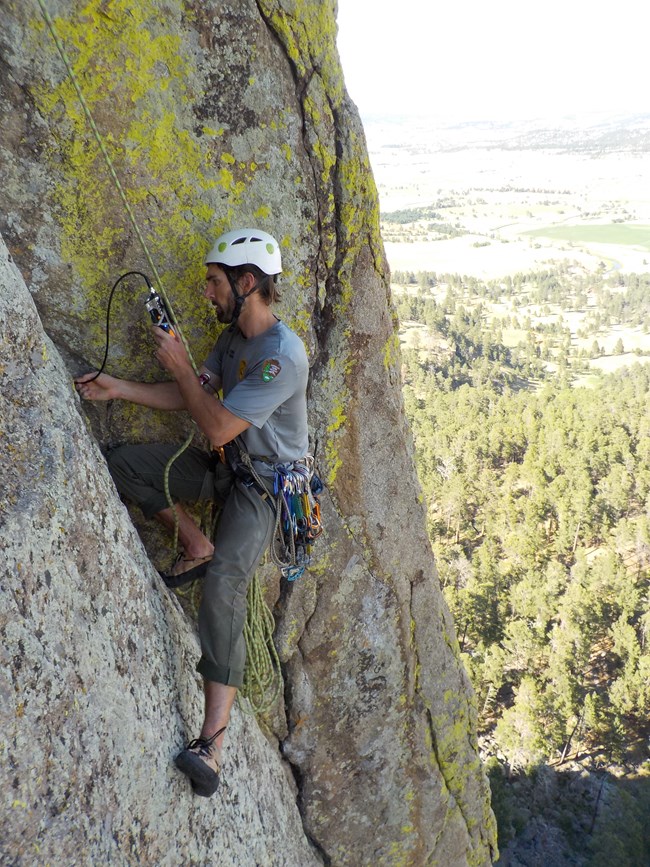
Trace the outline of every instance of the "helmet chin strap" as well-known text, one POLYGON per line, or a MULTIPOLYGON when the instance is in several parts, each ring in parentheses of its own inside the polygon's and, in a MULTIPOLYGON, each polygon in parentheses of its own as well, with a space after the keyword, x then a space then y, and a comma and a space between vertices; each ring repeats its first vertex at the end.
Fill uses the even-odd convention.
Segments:
POLYGON ((235 300, 235 304, 231 321, 231 326, 235 325, 239 317, 245 300, 260 287, 256 281, 255 285, 247 292, 241 295, 237 290, 236 283, 230 272, 226 272, 226 275, 230 284, 235 300))

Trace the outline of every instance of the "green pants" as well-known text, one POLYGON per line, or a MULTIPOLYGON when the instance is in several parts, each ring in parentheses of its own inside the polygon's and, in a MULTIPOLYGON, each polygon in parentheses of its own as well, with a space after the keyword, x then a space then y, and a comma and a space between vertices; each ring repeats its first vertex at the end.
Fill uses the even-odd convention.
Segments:
MULTIPOLYGON (((243 632, 246 615, 246 597, 248 585, 272 538, 274 526, 274 513, 269 498, 263 499, 254 486, 249 487, 234 475, 231 470, 208 453, 198 448, 189 448, 173 463, 169 476, 169 489, 173 500, 199 501, 214 500, 221 509, 214 537, 215 552, 206 575, 198 623, 202 654, 197 670, 208 680, 238 687, 242 685, 246 654, 243 632)), ((151 445, 124 446, 111 451, 108 456, 109 468, 120 493, 139 505, 146 517, 151 517, 169 506, 164 491, 164 472, 168 460, 177 450, 176 445, 151 445)), ((265 480, 270 489, 272 482, 265 480)))

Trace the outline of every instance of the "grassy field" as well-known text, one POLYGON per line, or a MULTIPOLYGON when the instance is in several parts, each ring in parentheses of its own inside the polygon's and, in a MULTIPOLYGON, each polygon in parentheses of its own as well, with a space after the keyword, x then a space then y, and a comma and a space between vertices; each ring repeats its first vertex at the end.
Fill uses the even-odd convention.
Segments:
POLYGON ((640 246, 650 252, 650 225, 610 224, 580 224, 578 225, 558 225, 529 230, 521 234, 532 236, 542 237, 574 243, 596 243, 618 245, 640 246))
POLYGON ((518 130, 510 130, 502 142, 476 142, 469 129, 424 130, 404 122, 387 127, 380 124, 367 125, 369 151, 380 198, 385 249, 391 269, 465 274, 492 280, 517 272, 547 269, 553 262, 570 261, 595 271, 603 261, 612 270, 641 273, 648 270, 650 243, 650 189, 645 181, 650 171, 650 152, 629 154, 613 152, 589 153, 563 148, 516 149, 510 145, 518 130))
MULTIPOLYGON (((381 200, 381 227, 387 259, 393 273, 435 272, 439 281, 431 294, 442 304, 448 290, 444 275, 458 274, 484 281, 503 281, 508 274, 555 271, 562 262, 587 293, 580 301, 568 296, 555 303, 530 303, 526 291, 518 297, 476 298, 454 289, 467 310, 480 303, 489 322, 502 320, 502 340, 510 349, 526 343, 530 329, 537 329, 537 343, 558 342, 563 331, 571 334, 570 354, 590 365, 592 377, 638 360, 649 361, 650 341, 649 328, 628 328, 614 317, 598 326, 597 332, 587 329, 599 302, 590 279, 646 273, 650 270, 650 189, 644 179, 650 174, 650 150, 632 154, 613 152, 588 153, 568 148, 513 149, 509 133, 502 143, 466 141, 464 129, 433 134, 402 123, 387 129, 369 126, 369 150, 381 200), (553 339, 540 329, 554 329, 558 331, 553 339), (625 351, 614 353, 620 337, 625 351)), ((406 346, 427 350, 427 329, 412 324, 402 336, 406 346)), ((409 291, 406 286, 393 285, 394 292, 409 291)))

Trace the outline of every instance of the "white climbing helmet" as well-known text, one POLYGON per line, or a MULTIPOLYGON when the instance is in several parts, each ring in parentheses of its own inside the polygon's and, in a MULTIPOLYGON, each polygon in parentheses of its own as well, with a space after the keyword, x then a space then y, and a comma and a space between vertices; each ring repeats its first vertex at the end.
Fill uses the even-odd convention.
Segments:
POLYGON ((234 267, 248 264, 257 266, 264 274, 274 276, 280 273, 282 269, 280 250, 279 245, 275 238, 265 231, 249 228, 231 230, 225 233, 218 238, 206 258, 205 264, 216 264, 234 267))

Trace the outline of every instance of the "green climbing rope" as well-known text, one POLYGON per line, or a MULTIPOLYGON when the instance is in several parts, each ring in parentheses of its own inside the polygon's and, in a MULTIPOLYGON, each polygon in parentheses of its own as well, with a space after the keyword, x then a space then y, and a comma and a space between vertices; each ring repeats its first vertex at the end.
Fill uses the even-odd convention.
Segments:
MULTIPOLYGON (((247 616, 244 631, 247 650, 247 661, 241 693, 248 701, 253 715, 260 715, 271 709, 278 699, 282 686, 279 659, 273 638, 275 626, 273 616, 265 600, 259 579, 255 574, 249 586, 247 601, 247 616)), ((242 709, 246 710, 246 706, 242 704, 242 709)))
MULTIPOLYGON (((278 698, 282 682, 279 661, 273 640, 274 622, 272 614, 265 602, 259 581, 255 574, 249 585, 246 623, 244 632, 247 650, 247 660, 242 694, 249 702, 253 713, 260 714, 268 710, 278 698)), ((37 0, 44 20, 47 26, 76 93, 87 121, 91 129, 145 256, 155 280, 160 294, 167 305, 175 332, 183 343, 195 373, 199 372, 186 339, 183 334, 150 253, 98 128, 79 85, 75 72, 62 44, 53 21, 43 0, 37 0)), ((177 550, 179 525, 177 512, 169 487, 169 476, 172 465, 190 445, 196 432, 196 423, 194 429, 185 441, 169 460, 165 468, 164 479, 164 490, 167 501, 174 513, 174 529, 173 548, 177 550)), ((192 585, 192 593, 196 594, 196 588, 192 585)))

